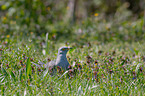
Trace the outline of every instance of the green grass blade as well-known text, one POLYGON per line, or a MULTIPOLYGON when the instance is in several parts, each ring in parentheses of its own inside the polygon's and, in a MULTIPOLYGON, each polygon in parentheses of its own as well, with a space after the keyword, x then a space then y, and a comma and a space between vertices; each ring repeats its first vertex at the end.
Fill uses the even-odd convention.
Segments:
POLYGON ((16 81, 15 75, 14 74, 10 68, 9 70, 10 74, 14 81, 16 81))
POLYGON ((45 51, 47 55, 49 51, 48 48, 49 50, 49 45, 48 36, 49 34, 47 32, 46 37, 46 47, 45 51))
POLYGON ((2 83, 4 80, 5 78, 6 77, 1 74, 0 75, 0 82, 2 83))
POLYGON ((22 70, 19 70, 19 79, 21 82, 22 78, 22 70))
POLYGON ((78 92, 78 96, 81 96, 83 93, 82 87, 80 86, 79 85, 78 92))
POLYGON ((32 74, 32 71, 30 59, 28 57, 26 65, 26 78, 28 78, 28 76, 32 74))
POLYGON ((48 69, 46 69, 43 73, 41 81, 42 80, 46 77, 46 76, 48 73, 48 69))
POLYGON ((1 86, 1 96, 4 96, 4 86, 1 86))
POLYGON ((7 77, 8 75, 7 71, 2 67, 4 66, 1 66, 2 71, 3 75, 7 77))

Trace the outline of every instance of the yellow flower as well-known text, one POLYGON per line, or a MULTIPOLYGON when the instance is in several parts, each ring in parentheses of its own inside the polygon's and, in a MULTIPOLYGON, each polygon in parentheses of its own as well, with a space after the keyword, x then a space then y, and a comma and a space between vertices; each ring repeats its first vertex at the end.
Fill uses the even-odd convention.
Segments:
POLYGON ((30 32, 31 36, 33 33, 34 32, 30 32))
POLYGON ((133 28, 134 30, 136 26, 133 26, 133 28))
POLYGON ((16 21, 12 21, 11 19, 10 24, 16 24, 16 21))
POLYGON ((110 30, 110 27, 108 26, 104 27, 107 29, 105 30, 110 30))
POLYGON ((82 21, 82 25, 83 24, 86 22, 82 21))
POLYGON ((47 7, 47 9, 49 12, 51 8, 49 7, 47 7))
POLYGON ((69 6, 67 6, 66 8, 68 11, 69 7, 69 6))
POLYGON ((4 17, 3 16, 3 20, 6 20, 8 18, 4 17))
POLYGON ((95 65, 98 65, 96 62, 95 65))
POLYGON ((100 14, 96 13, 95 12, 94 16, 98 16, 100 14))
POLYGON ((9 35, 5 36, 8 38, 11 36, 9 35))
POLYGON ((15 16, 16 19, 18 19, 18 16, 15 16))

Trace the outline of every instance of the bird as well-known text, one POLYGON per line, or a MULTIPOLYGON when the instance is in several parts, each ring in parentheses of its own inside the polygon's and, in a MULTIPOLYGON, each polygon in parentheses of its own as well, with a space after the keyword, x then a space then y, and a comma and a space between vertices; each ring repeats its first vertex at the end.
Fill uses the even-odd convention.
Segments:
MULTIPOLYGON (((39 60, 38 64, 33 62, 30 63, 34 64, 37 68, 45 68, 47 72, 49 70, 50 75, 52 76, 56 74, 58 72, 64 72, 64 74, 58 79, 62 78, 62 76, 68 73, 68 70, 70 65, 66 57, 67 52, 71 49, 72 49, 72 47, 68 47, 64 46, 65 47, 61 47, 58 49, 57 58, 54 60, 46 63, 46 64, 40 61, 39 60)), ((41 71, 43 71, 42 69, 41 71)))
POLYGON ((44 65, 45 68, 51 68, 58 67, 58 65, 61 69, 66 70, 67 70, 69 65, 70 65, 66 57, 67 52, 71 49, 73 48, 69 47, 63 46, 65 47, 61 47, 58 49, 57 58, 55 60, 51 61, 44 65))

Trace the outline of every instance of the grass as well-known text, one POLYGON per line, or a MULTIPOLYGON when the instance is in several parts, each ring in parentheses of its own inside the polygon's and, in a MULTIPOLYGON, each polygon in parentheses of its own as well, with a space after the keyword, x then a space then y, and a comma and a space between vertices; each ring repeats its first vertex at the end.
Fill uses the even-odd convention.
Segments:
MULTIPOLYGON (((16 38, 7 36, 3 39, 0 45, 0 76, 0 90, 1 96, 6 95, 22 95, 26 96, 35 95, 77 95, 89 95, 91 96, 98 95, 102 96, 107 95, 116 96, 125 95, 130 95, 134 96, 137 95, 141 96, 145 96, 145 48, 144 49, 145 44, 136 42, 132 43, 117 42, 105 43, 101 43, 97 41, 85 42, 83 44, 77 43, 71 43, 66 45, 65 43, 57 43, 54 41, 49 41, 46 43, 41 39, 37 37, 33 38, 30 37, 26 40, 19 37, 16 38), (64 46, 64 45, 73 47, 74 48, 68 52, 67 57, 71 65, 75 64, 76 65, 72 68, 63 76, 63 72, 58 72, 56 75, 52 76, 49 74, 48 70, 43 68, 39 68, 31 63, 31 61, 37 63, 39 60, 46 63, 48 58, 52 60, 56 58, 57 50, 60 46, 64 46), (43 54, 46 52, 48 54, 43 54)), ((46 37, 41 37, 44 39, 46 37)))
MULTIPOLYGON (((143 13, 134 15, 127 9, 129 7, 122 6, 119 2, 116 12, 109 16, 105 15, 104 13, 106 9, 101 12, 98 11, 96 16, 92 16, 92 12, 89 17, 81 20, 81 18, 77 17, 79 20, 73 24, 70 23, 65 20, 65 9, 58 11, 65 7, 63 7, 58 10, 54 7, 53 2, 49 4, 49 11, 44 11, 46 9, 41 0, 34 0, 34 1, 31 7, 37 7, 35 8, 26 9, 31 6, 29 6, 20 1, 16 0, 16 4, 13 2, 6 2, 6 4, 2 4, 1 6, 0 31, 0 96, 15 95, 13 96, 25 95, 23 96, 40 95, 44 96, 55 95, 64 95, 66 96, 71 95, 102 96, 106 95, 117 96, 145 96, 145 42, 144 44, 145 38, 145 18, 143 17, 143 13), (56 59, 58 48, 63 46, 70 46, 74 48, 67 53, 67 58, 71 66, 69 66, 69 70, 64 72, 59 69, 57 74, 53 76, 50 75, 52 70, 49 70, 44 68, 40 68, 31 62, 38 64, 39 60, 42 62, 46 63, 51 60, 56 59)), ((28 0, 24 0, 29 4, 28 0)))

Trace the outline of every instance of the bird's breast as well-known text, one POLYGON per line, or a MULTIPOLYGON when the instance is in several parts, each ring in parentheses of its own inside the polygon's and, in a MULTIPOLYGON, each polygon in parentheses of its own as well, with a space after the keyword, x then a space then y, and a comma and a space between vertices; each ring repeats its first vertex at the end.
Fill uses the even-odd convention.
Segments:
POLYGON ((66 56, 58 56, 56 62, 56 66, 59 66, 66 69, 69 65, 68 61, 67 60, 66 56))

